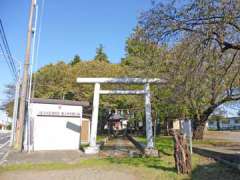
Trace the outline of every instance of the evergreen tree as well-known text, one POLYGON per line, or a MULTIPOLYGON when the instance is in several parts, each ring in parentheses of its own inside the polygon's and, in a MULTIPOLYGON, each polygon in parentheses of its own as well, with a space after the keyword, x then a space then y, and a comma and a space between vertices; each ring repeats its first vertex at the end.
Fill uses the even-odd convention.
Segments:
POLYGON ((81 59, 79 55, 75 55, 73 59, 69 64, 73 66, 74 65, 82 61, 81 60, 81 59))
POLYGON ((96 55, 94 59, 96 61, 109 63, 108 57, 107 56, 105 52, 104 51, 103 45, 101 43, 98 48, 96 50, 96 55))

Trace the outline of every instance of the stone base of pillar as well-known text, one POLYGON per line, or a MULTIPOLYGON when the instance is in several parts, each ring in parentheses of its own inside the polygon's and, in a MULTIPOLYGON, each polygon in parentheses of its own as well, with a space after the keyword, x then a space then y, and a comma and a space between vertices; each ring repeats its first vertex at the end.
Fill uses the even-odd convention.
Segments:
POLYGON ((159 157, 159 151, 157 149, 153 148, 145 148, 144 151, 144 155, 148 157, 159 157))
POLYGON ((100 149, 101 148, 97 145, 95 146, 91 147, 93 146, 91 146, 84 148, 84 153, 87 154, 98 154, 100 149))

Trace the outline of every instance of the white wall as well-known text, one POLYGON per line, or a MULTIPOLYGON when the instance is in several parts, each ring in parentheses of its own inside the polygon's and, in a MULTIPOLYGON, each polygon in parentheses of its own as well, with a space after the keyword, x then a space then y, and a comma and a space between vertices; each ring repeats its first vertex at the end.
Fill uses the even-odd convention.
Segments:
POLYGON ((80 106, 61 105, 57 104, 44 104, 32 103, 30 106, 30 116, 32 120, 31 122, 33 128, 32 137, 33 145, 32 143, 33 150, 70 150, 79 149, 80 143, 80 129, 82 113, 82 107, 80 106))

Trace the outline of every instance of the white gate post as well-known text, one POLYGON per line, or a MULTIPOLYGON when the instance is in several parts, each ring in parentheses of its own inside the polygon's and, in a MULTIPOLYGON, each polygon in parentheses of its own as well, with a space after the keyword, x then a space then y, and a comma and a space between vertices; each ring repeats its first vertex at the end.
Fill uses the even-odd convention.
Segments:
POLYGON ((149 83, 147 83, 144 85, 145 95, 145 112, 146 124, 146 128, 147 144, 147 148, 152 148, 154 147, 153 142, 153 138, 152 125, 151 108, 150 91, 150 87, 149 83))
POLYGON ((166 81, 161 79, 155 78, 151 79, 141 78, 117 78, 110 77, 106 78, 77 78, 77 82, 80 83, 94 83, 95 85, 94 92, 93 105, 92 120, 91 124, 90 145, 89 147, 85 149, 85 153, 91 154, 95 154, 99 151, 99 147, 96 144, 97 126, 98 122, 98 118, 99 98, 100 94, 120 94, 124 95, 124 94, 145 95, 145 110, 146 124, 147 146, 148 150, 149 148, 149 153, 152 154, 154 149, 153 138, 152 121, 151 112, 150 87, 150 83, 155 83, 160 84, 168 82, 166 81), (100 90, 100 83, 109 83, 114 84, 118 83, 119 84, 123 83, 124 84, 144 84, 144 90, 100 90))
POLYGON ((94 154, 98 153, 99 149, 96 144, 97 131, 98 117, 99 104, 100 88, 100 83, 95 83, 94 88, 93 106, 92 115, 91 127, 90 134, 90 145, 89 147, 85 149, 85 153, 90 154, 94 154))

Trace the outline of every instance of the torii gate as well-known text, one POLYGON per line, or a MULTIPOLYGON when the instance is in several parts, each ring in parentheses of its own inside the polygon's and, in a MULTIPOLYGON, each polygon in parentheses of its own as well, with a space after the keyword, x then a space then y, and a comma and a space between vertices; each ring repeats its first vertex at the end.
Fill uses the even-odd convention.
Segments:
POLYGON ((85 153, 88 154, 94 154, 99 152, 99 148, 96 143, 97 129, 98 120, 99 100, 100 94, 117 94, 128 95, 126 94, 133 95, 144 95, 145 97, 145 112, 146 124, 147 144, 147 148, 152 149, 150 148, 154 148, 153 140, 152 125, 151 109, 150 90, 150 83, 158 83, 156 84, 166 83, 166 81, 161 79, 153 78, 155 79, 135 78, 77 78, 77 83, 94 84, 94 93, 93 102, 92 119, 91 123, 90 140, 90 145, 89 147, 85 149, 85 153), (100 88, 100 84, 107 83, 114 84, 112 83, 125 84, 144 84, 144 90, 101 90, 100 88))

